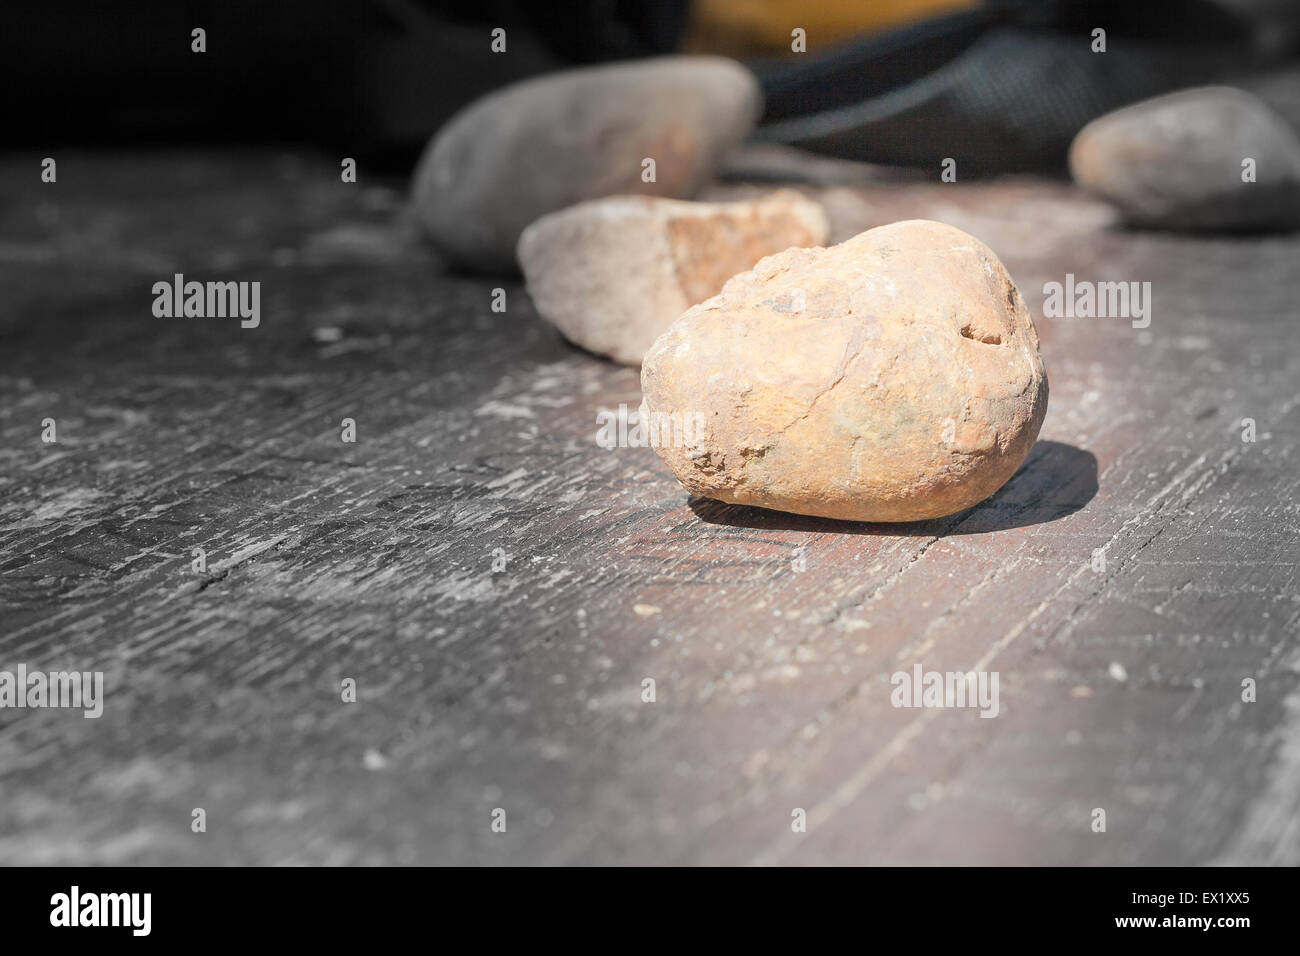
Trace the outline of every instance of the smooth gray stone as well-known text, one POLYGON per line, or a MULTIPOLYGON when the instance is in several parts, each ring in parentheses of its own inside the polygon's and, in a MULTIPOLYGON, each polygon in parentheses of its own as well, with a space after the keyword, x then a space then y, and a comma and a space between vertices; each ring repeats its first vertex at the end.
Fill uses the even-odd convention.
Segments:
POLYGON ((437 246, 457 264, 485 271, 516 271, 515 247, 524 228, 542 215, 586 200, 621 193, 678 198, 690 197, 711 175, 724 154, 747 136, 761 112, 762 96, 756 78, 744 67, 726 58, 681 56, 577 69, 530 80, 501 89, 469 105, 443 127, 426 150, 414 174, 414 203, 419 218, 437 246), (643 159, 655 160, 655 182, 643 182, 643 159))
POLYGON ((1151 99, 1100 117, 1080 131, 1070 149, 1070 169, 1077 184, 1115 204, 1127 224, 1170 229, 1237 231, 1289 229, 1300 225, 1300 141, 1290 127, 1258 98, 1242 90, 1221 86, 1191 89, 1151 99), (1243 159, 1254 159, 1256 182, 1243 182, 1243 159))

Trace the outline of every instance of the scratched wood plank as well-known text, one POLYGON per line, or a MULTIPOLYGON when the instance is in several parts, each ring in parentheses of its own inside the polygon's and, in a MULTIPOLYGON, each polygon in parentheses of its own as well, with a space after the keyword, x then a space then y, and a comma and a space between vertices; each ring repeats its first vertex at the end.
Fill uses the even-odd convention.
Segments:
MULTIPOLYGON (((1052 397, 1041 440, 1022 471, 991 500, 959 516, 907 526, 841 524, 690 500, 648 449, 597 448, 596 412, 640 401, 637 375, 569 348, 538 320, 517 281, 448 276, 411 230, 398 182, 341 185, 331 157, 248 153, 67 154, 56 187, 38 184, 30 156, 0 160, 0 433, 0 668, 105 670, 108 696, 99 721, 60 710, 0 710, 0 863, 1300 863, 1300 593, 1297 589, 1297 251, 1294 237, 1219 240, 1117 231, 1106 209, 1054 183, 819 185, 837 239, 897 218, 934 217, 974 232, 1001 255, 1038 316, 1043 282, 1077 278, 1152 281, 1153 323, 1143 331, 1122 320, 1039 320, 1052 397), (262 282, 263 325, 153 318, 150 286, 173 275, 262 282), (1000 678, 1000 715, 891 706, 889 675, 920 663, 926 670, 993 670, 1000 678), (40 443, 43 418, 57 419, 58 444, 40 443), (357 443, 339 441, 341 418, 357 420, 357 443), (208 833, 190 832, 194 807, 208 811, 208 833), (340 681, 357 680, 358 703, 341 702, 340 681), (1257 420, 1258 442, 1241 442, 1243 417, 1257 420), (808 833, 791 832, 792 809, 808 812, 808 833), (1258 702, 1240 701, 1245 677, 1258 681, 1258 702), (493 808, 507 810, 507 832, 490 831, 493 808), (191 570, 192 548, 208 552, 207 573, 191 570), (489 309, 496 286, 508 293, 506 314, 489 309), (1095 807, 1107 810, 1107 833, 1090 830, 1095 807), (643 679, 656 680, 656 702, 642 703, 643 679)), ((755 188, 731 183, 710 196, 744 195, 755 188)))

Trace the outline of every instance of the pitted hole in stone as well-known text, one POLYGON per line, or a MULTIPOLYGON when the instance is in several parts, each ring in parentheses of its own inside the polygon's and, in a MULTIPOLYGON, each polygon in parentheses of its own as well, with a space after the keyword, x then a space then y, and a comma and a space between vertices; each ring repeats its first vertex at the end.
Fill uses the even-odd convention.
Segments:
POLYGON ((964 337, 987 344, 998 345, 1002 344, 1002 338, 999 333, 977 329, 971 322, 967 322, 960 328, 960 334, 964 337))

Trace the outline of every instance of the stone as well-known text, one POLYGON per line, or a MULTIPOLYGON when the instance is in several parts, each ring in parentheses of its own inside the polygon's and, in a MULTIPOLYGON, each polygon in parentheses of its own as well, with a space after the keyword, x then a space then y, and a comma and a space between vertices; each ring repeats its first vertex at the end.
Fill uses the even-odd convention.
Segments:
POLYGON ((724 155, 750 133, 762 109, 762 94, 754 75, 736 62, 720 57, 676 56, 574 69, 516 83, 475 101, 447 122, 430 143, 414 172, 413 195, 416 214, 437 246, 456 264, 483 271, 515 272, 515 247, 525 226, 543 215, 589 199, 624 193, 682 198, 691 196, 710 176, 724 155), (648 159, 654 161, 652 182, 649 177, 648 159))
POLYGON ((1081 129, 1070 148, 1069 163, 1077 184, 1114 204, 1125 222, 1133 226, 1200 231, 1243 231, 1287 229, 1300 225, 1300 140, 1286 122, 1252 94, 1230 87, 1203 87, 1157 97, 1102 116, 1081 129), (1253 160, 1253 182, 1243 181, 1245 160, 1253 160))
POLYGON ((789 249, 732 278, 719 294, 690 309, 656 341, 643 360, 640 420, 657 452, 689 492, 716 500, 829 518, 881 522, 922 520, 953 514, 985 500, 1016 472, 1034 444, 1047 408, 1048 388, 1036 331, 1024 300, 996 255, 976 238, 943 223, 915 220, 880 226, 827 249, 789 249))
POLYGON ((693 305, 717 293, 731 276, 750 268, 762 258, 793 246, 823 245, 830 231, 822 207, 790 190, 781 190, 753 202, 703 203, 633 196, 596 199, 543 217, 525 229, 517 249, 529 292, 539 312, 576 345, 626 364, 637 365, 656 338, 693 305))

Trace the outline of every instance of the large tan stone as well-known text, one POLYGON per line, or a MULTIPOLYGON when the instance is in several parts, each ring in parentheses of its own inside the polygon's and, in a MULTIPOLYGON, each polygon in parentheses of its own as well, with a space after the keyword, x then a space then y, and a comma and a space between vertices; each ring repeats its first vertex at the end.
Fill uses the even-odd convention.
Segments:
POLYGON ((871 521, 907 521, 945 516, 977 504, 1007 482, 1030 452, 1046 412, 1048 388, 1036 331, 1023 299, 995 254, 972 236, 939 222, 907 221, 872 229, 829 249, 791 249, 765 259, 727 283, 721 293, 690 309, 657 340, 644 358, 642 421, 704 421, 704 425, 655 448, 689 492, 718 500, 831 518, 871 521))
POLYGON ((829 232, 826 217, 820 205, 786 189, 753 202, 699 203, 629 196, 590 201, 538 219, 523 232, 517 253, 537 310, 575 344, 627 364, 638 365, 648 348, 687 308, 717 293, 730 277, 753 266, 762 257, 793 247, 825 244, 829 232))

